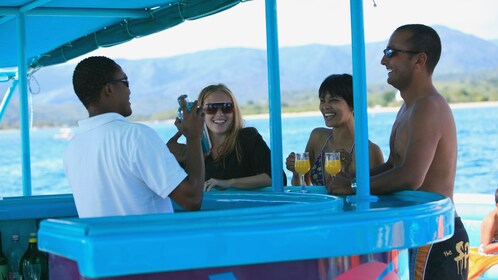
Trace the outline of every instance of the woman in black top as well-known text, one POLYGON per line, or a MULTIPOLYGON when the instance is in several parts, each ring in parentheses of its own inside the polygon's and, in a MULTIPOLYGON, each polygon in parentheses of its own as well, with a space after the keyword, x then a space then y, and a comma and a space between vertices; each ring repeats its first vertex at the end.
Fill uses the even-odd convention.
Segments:
MULTIPOLYGON (((198 98, 198 104, 204 107, 205 121, 209 131, 212 149, 205 159, 206 176, 205 189, 209 191, 212 188, 223 190, 230 188, 245 189, 253 189, 262 187, 271 186, 271 162, 270 150, 257 129, 252 127, 244 128, 241 113, 233 93, 223 84, 206 86, 201 92, 198 98)), ((170 149, 181 162, 181 150, 177 140, 182 134, 178 133, 167 143, 170 149)), ((285 174, 282 170, 285 182, 285 174)))

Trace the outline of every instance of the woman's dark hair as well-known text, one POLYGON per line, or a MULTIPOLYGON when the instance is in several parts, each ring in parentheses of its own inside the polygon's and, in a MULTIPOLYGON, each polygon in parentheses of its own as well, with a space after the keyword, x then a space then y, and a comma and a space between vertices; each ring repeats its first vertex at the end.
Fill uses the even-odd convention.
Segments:
POLYGON ((119 71, 120 67, 114 60, 103 56, 95 56, 86 58, 80 62, 79 62, 74 71, 72 81, 74 90, 79 99, 86 108, 90 104, 97 102, 100 98, 99 93, 103 86, 114 79, 114 75, 119 71))
POLYGON ((324 98, 326 94, 330 94, 333 97, 340 97, 344 99, 347 103, 351 109, 354 109, 353 98, 353 83, 352 76, 348 74, 334 74, 329 76, 324 80, 320 86, 319 91, 319 98, 324 98))

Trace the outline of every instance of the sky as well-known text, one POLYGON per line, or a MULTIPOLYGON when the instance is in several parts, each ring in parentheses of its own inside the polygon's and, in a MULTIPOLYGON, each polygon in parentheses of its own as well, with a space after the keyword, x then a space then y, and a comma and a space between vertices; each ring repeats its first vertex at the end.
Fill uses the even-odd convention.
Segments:
MULTIPOLYGON (((135 39, 125 44, 108 48, 102 48, 91 53, 93 55, 104 55, 114 58, 136 59, 173 56, 205 50, 229 47, 266 48, 265 19, 265 0, 252 0, 238 5, 221 13, 192 21, 187 21, 170 29, 142 38, 135 39)), ((363 7, 366 43, 387 40, 396 27, 408 23, 420 23, 428 25, 444 25, 450 28, 488 40, 498 40, 498 0, 374 0, 363 0, 363 7)), ((277 0, 277 10, 279 47, 295 46, 311 44, 342 45, 351 43, 349 0, 277 0)))

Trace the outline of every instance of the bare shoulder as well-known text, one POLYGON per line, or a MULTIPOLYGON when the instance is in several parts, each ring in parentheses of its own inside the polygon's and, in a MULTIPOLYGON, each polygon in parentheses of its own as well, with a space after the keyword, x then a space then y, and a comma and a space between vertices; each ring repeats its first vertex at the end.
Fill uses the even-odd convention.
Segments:
POLYGON ((370 140, 368 141, 369 145, 369 148, 375 150, 380 150, 380 147, 375 143, 370 140))
POLYGON ((424 97, 416 101, 413 107, 413 112, 417 114, 419 113, 427 116, 442 115, 447 114, 451 112, 450 106, 444 97, 438 93, 436 94, 424 97))
POLYGON ((431 127, 434 129, 440 129, 445 130, 454 126, 454 121, 452 112, 450 107, 444 97, 439 94, 432 95, 421 98, 412 106, 409 118, 412 120, 412 125, 422 125, 425 127, 431 127))
POLYGON ((371 163, 374 166, 384 163, 384 157, 381 149, 378 145, 373 142, 369 140, 369 151, 371 159, 370 158, 371 163))
POLYGON ((497 215, 496 210, 493 210, 493 211, 487 214, 482 221, 482 225, 485 226, 495 226, 496 223, 498 218, 497 215))
POLYGON ((318 127, 318 128, 313 129, 311 133, 310 138, 315 138, 320 139, 324 137, 328 137, 332 131, 332 129, 322 127, 318 127))
POLYGON ((369 150, 374 153, 378 153, 382 154, 381 148, 375 143, 369 140, 369 150))
POLYGON ((309 140, 310 144, 315 145, 317 145, 321 143, 325 140, 325 138, 329 136, 332 131, 332 129, 322 127, 318 127, 318 128, 313 129, 310 135, 310 139, 309 140))

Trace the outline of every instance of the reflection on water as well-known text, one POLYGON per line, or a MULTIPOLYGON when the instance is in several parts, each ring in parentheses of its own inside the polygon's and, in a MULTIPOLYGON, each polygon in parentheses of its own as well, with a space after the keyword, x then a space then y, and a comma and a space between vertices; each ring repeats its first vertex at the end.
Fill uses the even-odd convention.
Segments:
MULTIPOLYGON (((498 185, 498 144, 498 107, 462 108, 453 109, 458 133, 458 157, 456 181, 456 192, 465 193, 480 193, 493 194, 498 185)), ((60 131, 57 127, 48 129, 35 129, 31 131, 31 158, 32 184, 33 194, 69 193, 70 189, 64 175, 62 165, 62 157, 68 141, 57 141, 52 137, 60 131)), ((21 147, 19 131, 0 131, 0 150, 3 154, 0 158, 0 195, 7 196, 22 195, 21 162, 21 147)), ((304 149, 310 133, 313 128, 324 125, 321 116, 295 116, 282 118, 283 152, 284 159, 292 151, 299 151, 304 149)), ((369 113, 369 138, 380 146, 386 159, 389 154, 388 141, 391 128, 397 112, 369 113)), ((253 126, 257 128, 269 145, 269 119, 248 119, 245 126, 253 126)), ((150 124, 159 134, 166 142, 175 133, 176 129, 172 122, 150 124)), ((290 183, 291 173, 285 170, 290 183)))

